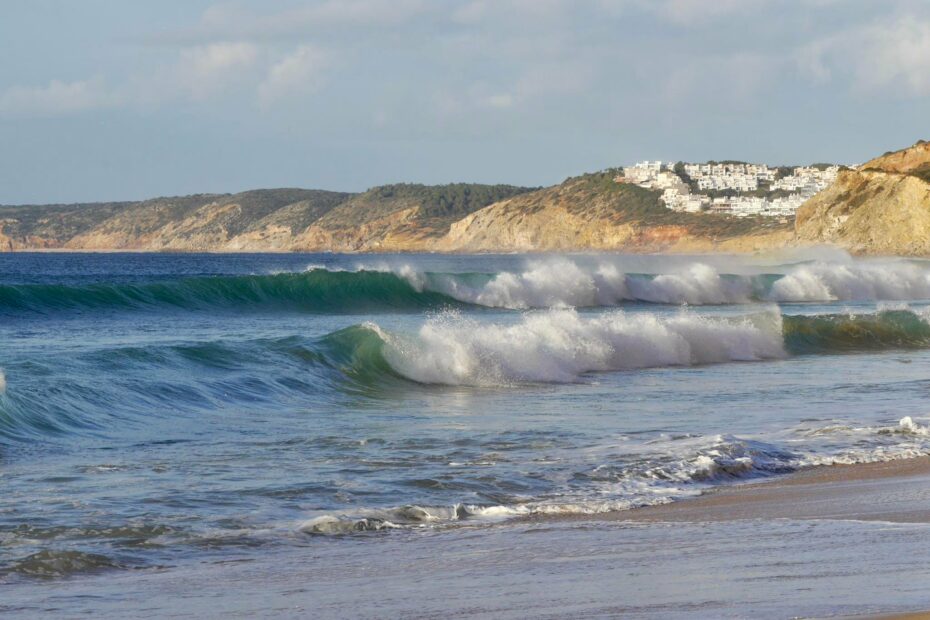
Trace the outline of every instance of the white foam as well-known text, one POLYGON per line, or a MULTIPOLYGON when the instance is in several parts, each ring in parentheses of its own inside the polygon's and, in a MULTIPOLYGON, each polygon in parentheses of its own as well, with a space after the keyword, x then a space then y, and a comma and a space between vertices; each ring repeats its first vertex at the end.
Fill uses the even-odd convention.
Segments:
POLYGON ((625 274, 617 265, 605 262, 592 266, 584 267, 568 259, 551 259, 531 262, 523 272, 501 272, 481 286, 470 286, 452 276, 434 277, 426 283, 411 278, 409 272, 401 274, 413 283, 449 295, 461 301, 485 306, 516 309, 614 306, 626 301, 643 301, 652 303, 701 305, 706 304, 745 303, 751 300, 751 285, 749 279, 738 277, 725 279, 712 267, 699 263, 668 273, 654 276, 625 274))
POLYGON ((6 392, 7 383, 5 374, 3 370, 4 369, 0 369, 0 396, 6 392))
POLYGON ((901 418, 896 426, 858 427, 835 425, 785 437, 789 442, 785 445, 729 435, 711 435, 687 437, 664 435, 654 440, 636 445, 623 444, 623 459, 616 459, 616 444, 606 444, 588 452, 588 458, 600 456, 601 464, 583 472, 590 481, 584 488, 566 489, 558 495, 506 505, 473 505, 461 503, 448 506, 403 506, 394 508, 360 509, 350 513, 322 515, 304 522, 298 529, 309 534, 341 534, 387 530, 398 528, 447 526, 470 521, 484 522, 536 515, 597 514, 671 502, 699 495, 713 486, 781 474, 808 467, 877 462, 912 458, 930 453, 930 428, 908 417, 901 418), (837 449, 834 439, 822 444, 818 439, 822 434, 851 433, 856 439, 845 443, 846 448, 837 449))
POLYGON ((331 515, 324 515, 307 520, 298 527, 299 531, 309 534, 322 535, 333 535, 367 531, 379 531, 387 529, 394 529, 402 526, 390 522, 372 518, 346 519, 331 515))
POLYGON ((910 416, 906 416, 899 420, 899 424, 898 427, 900 431, 923 436, 930 436, 930 427, 916 423, 910 416))
POLYGON ((431 318, 414 334, 394 334, 369 324, 385 340, 384 357, 395 371, 412 380, 422 383, 456 385, 505 385, 522 382, 573 382, 585 373, 780 358, 784 357, 781 317, 776 310, 735 318, 708 317, 686 312, 663 318, 647 314, 631 314, 615 311, 595 316, 583 316, 573 310, 552 310, 524 314, 516 324, 486 324, 453 314, 431 318))
MULTIPOLYGON (((893 260, 819 262, 791 267, 773 283, 767 293, 759 279, 765 266, 748 267, 738 262, 728 267, 730 275, 722 275, 717 267, 701 262, 682 264, 681 260, 655 260, 648 266, 653 270, 648 273, 630 273, 614 260, 582 261, 561 257, 530 261, 521 271, 505 271, 490 276, 482 283, 461 275, 423 272, 406 263, 381 261, 356 264, 350 271, 374 271, 393 274, 405 280, 418 291, 440 292, 463 302, 490 307, 514 309, 616 306, 628 301, 680 305, 736 304, 753 302, 760 294, 766 301, 782 302, 876 301, 904 301, 930 299, 930 269, 911 261, 893 260)), ((309 265, 306 270, 345 271, 341 268, 309 265)))
POLYGON ((768 296, 771 301, 794 302, 861 301, 883 300, 900 301, 930 299, 930 272, 912 263, 897 261, 854 264, 818 263, 796 267, 774 283, 768 296))

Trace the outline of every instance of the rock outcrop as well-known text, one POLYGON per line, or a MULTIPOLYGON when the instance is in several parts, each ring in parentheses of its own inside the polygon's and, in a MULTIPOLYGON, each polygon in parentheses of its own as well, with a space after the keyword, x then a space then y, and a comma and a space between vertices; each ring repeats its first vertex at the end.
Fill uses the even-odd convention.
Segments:
POLYGON ((560 185, 524 194, 488 206, 451 225, 449 232, 434 245, 440 251, 524 251, 620 250, 630 252, 678 252, 757 251, 781 246, 794 237, 789 224, 766 218, 738 218, 713 214, 695 214, 672 212, 659 202, 659 193, 633 185, 616 183, 611 173, 595 173, 569 179, 560 185))
POLYGON ((930 151, 930 143, 920 142, 912 147, 876 158, 854 170, 842 170, 834 183, 801 206, 796 216, 796 231, 799 242, 824 243, 836 245, 856 254, 930 255, 930 151))

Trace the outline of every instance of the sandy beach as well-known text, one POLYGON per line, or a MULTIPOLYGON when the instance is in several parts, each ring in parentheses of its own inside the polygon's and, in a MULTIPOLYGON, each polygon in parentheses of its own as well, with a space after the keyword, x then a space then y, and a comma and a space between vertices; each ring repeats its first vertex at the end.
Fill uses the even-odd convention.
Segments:
POLYGON ((930 523, 930 457, 917 458, 864 464, 815 467, 784 477, 759 482, 714 488, 695 499, 611 514, 606 519, 637 522, 707 522, 762 519, 837 520, 876 521, 896 523, 930 523))
POLYGON ((765 482, 742 484, 669 505, 598 516, 547 519, 435 530, 404 531, 360 536, 353 542, 317 538, 272 549, 266 560, 236 561, 226 558, 161 569, 117 573, 49 583, 41 600, 11 592, 0 607, 10 618, 34 615, 69 617, 91 609, 122 616, 281 617, 312 613, 314 617, 515 618, 612 617, 621 618, 815 618, 826 617, 919 618, 930 574, 930 550, 921 541, 930 534, 930 457, 884 463, 817 468, 765 482))

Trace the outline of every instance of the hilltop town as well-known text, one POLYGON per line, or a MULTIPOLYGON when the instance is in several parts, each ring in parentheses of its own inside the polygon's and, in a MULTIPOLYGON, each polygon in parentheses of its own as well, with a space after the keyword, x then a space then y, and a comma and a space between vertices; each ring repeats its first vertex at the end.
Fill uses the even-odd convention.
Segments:
POLYGON ((790 218, 804 202, 833 183, 841 167, 830 164, 815 164, 811 166, 781 167, 730 161, 695 164, 679 162, 644 161, 625 168, 614 180, 619 183, 631 183, 647 189, 662 191, 661 202, 672 211, 692 213, 713 213, 738 217, 759 216, 790 218))

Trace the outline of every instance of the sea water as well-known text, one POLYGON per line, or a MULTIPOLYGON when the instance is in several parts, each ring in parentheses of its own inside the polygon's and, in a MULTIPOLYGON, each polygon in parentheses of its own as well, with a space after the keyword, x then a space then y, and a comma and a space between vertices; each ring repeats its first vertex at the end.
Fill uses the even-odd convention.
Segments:
POLYGON ((200 565, 320 553, 355 557, 388 541, 403 563, 403 539, 412 532, 454 536, 465 531, 491 541, 529 516, 602 513, 686 499, 714 486, 754 482, 810 466, 898 459, 930 453, 930 262, 902 259, 861 259, 832 253, 775 257, 576 255, 572 256, 0 254, 0 585, 19 602, 5 611, 36 612, 52 583, 100 584, 153 572, 184 576, 200 565))

